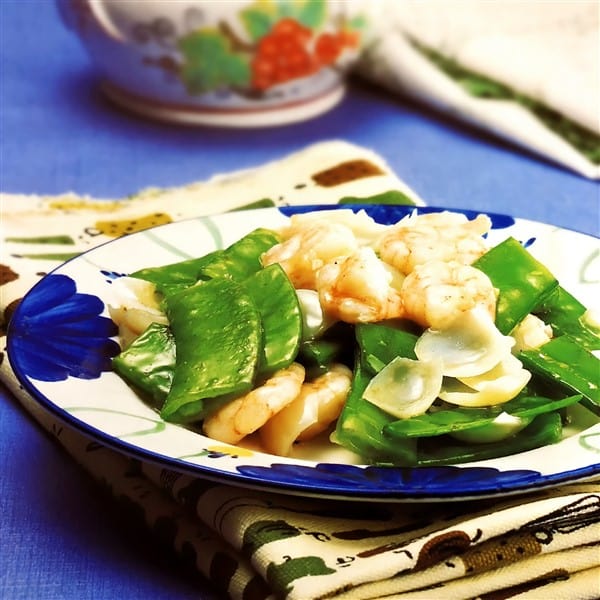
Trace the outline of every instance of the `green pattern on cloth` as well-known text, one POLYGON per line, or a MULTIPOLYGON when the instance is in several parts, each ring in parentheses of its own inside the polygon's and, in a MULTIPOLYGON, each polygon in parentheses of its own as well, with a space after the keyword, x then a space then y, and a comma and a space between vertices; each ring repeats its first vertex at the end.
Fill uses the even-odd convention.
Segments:
MULTIPOLYGON (((600 596, 600 486, 596 483, 569 486, 514 498, 454 503, 366 503, 308 498, 242 489, 197 478, 129 458, 82 435, 33 400, 19 385, 6 359, 0 362, 0 377, 26 410, 92 477, 135 512, 157 536, 231 599, 408 598, 594 598, 600 596)), ((149 190, 121 202, 98 202, 70 195, 52 199, 3 195, 2 248, 2 312, 8 321, 11 307, 45 273, 58 265, 50 253, 53 236, 71 236, 77 253, 160 218, 162 222, 239 208, 268 198, 277 204, 337 203, 341 198, 361 198, 386 194, 392 189, 420 204, 418 197, 388 169, 382 159, 367 149, 336 141, 312 146, 273 164, 172 190, 149 190), (311 176, 356 161, 367 161, 378 167, 362 177, 319 186, 311 176), (26 258, 24 253, 36 254, 32 237, 40 237, 39 258, 26 258)))

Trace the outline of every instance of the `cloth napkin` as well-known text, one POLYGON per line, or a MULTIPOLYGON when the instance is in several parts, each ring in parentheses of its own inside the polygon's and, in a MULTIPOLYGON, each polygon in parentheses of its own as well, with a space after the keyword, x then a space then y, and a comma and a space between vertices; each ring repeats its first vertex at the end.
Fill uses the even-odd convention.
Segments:
POLYGON ((600 179, 600 11, 596 0, 507 0, 500 2, 482 2, 478 0, 382 0, 374 3, 377 8, 373 38, 357 69, 358 74, 396 93, 401 93, 509 141, 589 178, 600 179))
MULTIPOLYGON (((571 485, 516 497, 451 503, 371 503, 301 497, 233 487, 135 460, 86 437, 40 405, 21 388, 6 359, 0 362, 0 378, 34 420, 133 515, 143 520, 159 539, 210 580, 223 595, 235 599, 401 598, 405 599, 466 598, 574 598, 597 598, 600 594, 600 483, 571 485)), ((340 198, 364 198, 396 190, 398 198, 418 204, 423 202, 372 151, 339 141, 321 143, 267 165, 166 191, 149 189, 121 201, 97 200, 69 194, 53 197, 2 195, 1 307, 6 325, 19 298, 44 274, 66 258, 113 238, 155 224, 271 201, 275 204, 337 203, 340 198)))

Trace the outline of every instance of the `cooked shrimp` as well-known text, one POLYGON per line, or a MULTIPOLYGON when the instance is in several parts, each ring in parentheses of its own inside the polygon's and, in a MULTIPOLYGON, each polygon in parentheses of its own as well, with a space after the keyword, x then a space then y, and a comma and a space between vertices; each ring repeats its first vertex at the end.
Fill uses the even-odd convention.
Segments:
POLYGON ((326 314, 333 318, 351 323, 366 322, 373 322, 402 316, 403 312, 400 293, 403 277, 399 272, 379 259, 371 248, 365 246, 352 255, 328 263, 319 270, 317 278, 317 289, 322 307, 326 314))
MULTIPOLYGON (((343 209, 326 212, 328 224, 340 224, 349 228, 357 239, 361 245, 367 245, 375 241, 389 227, 385 225, 378 223, 363 210, 356 212, 350 209, 343 209)), ((311 211, 313 212, 295 214, 290 217, 289 226, 281 232, 284 240, 285 239, 313 225, 322 223, 324 214, 323 211, 311 211)))
POLYGON ((401 297, 404 308, 404 316, 425 327, 436 329, 444 329, 456 318, 463 313, 477 306, 483 307, 493 319, 495 318, 496 302, 496 291, 488 276, 477 268, 454 261, 446 262, 438 260, 419 265, 405 278, 401 290, 401 297))
POLYGON ((413 216, 403 219, 381 236, 375 247, 381 258, 405 274, 411 273, 415 266, 432 260, 455 261, 465 264, 471 264, 488 250, 483 235, 489 231, 491 223, 489 217, 480 214, 470 222, 464 214, 445 212, 413 216))
POLYGON ((326 263, 334 259, 352 254, 358 247, 358 243, 351 229, 341 224, 333 224, 313 223, 305 228, 300 228, 288 238, 273 247, 263 254, 262 259, 263 266, 267 266, 273 263, 279 263, 285 271, 296 288, 316 289, 316 275, 319 269, 326 263))
POLYGON ((481 214, 477 215, 473 220, 469 220, 465 214, 448 211, 441 211, 422 214, 413 214, 401 220, 399 223, 408 223, 412 222, 419 225, 433 226, 442 230, 447 230, 453 228, 460 228, 467 232, 471 232, 480 235, 487 233, 491 226, 491 220, 487 215, 481 214))
POLYGON ((288 367, 281 369, 274 374, 262 385, 254 389, 245 395, 235 399, 213 413, 204 421, 203 428, 205 434, 209 437, 226 443, 235 444, 247 435, 257 430, 278 412, 294 400, 300 392, 305 374, 304 368, 299 363, 293 363, 288 367))
POLYGON ((298 397, 280 411, 263 426, 259 432, 263 447, 270 453, 282 456, 288 455, 292 446, 295 441, 308 441, 327 429, 338 417, 343 407, 349 392, 353 374, 349 368, 341 364, 334 364, 329 371, 310 382, 305 382, 298 397))

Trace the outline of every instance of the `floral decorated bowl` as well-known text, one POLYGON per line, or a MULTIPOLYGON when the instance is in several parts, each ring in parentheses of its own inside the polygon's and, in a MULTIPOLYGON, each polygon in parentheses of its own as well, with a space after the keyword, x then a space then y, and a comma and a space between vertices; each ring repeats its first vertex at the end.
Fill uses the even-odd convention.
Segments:
POLYGON ((343 96, 345 72, 358 56, 371 22, 374 3, 357 0, 226 0, 57 0, 63 20, 79 37, 101 74, 103 89, 112 100, 125 107, 147 116, 186 123, 241 127, 273 125, 303 120, 316 116, 335 106, 343 96))

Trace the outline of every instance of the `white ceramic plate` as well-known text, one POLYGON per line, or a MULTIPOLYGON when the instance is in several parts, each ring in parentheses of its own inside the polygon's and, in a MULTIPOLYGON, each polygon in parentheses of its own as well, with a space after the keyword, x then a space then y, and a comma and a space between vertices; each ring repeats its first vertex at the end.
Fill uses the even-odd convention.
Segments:
MULTIPOLYGON (((561 443, 502 458, 457 466, 414 468, 381 467, 358 464, 345 451, 326 444, 307 449, 302 455, 281 458, 250 449, 224 445, 183 426, 166 423, 110 369, 110 358, 117 350, 112 323, 107 317, 106 305, 111 295, 113 279, 144 267, 166 264, 201 255, 215 249, 225 247, 256 227, 280 227, 291 213, 315 209, 326 211, 337 208, 321 207, 268 208, 193 219, 146 230, 100 246, 62 265, 36 285, 21 303, 12 320, 8 338, 8 354, 17 378, 41 405, 84 434, 124 453, 196 476, 273 491, 323 497, 367 500, 462 499, 519 493, 600 476, 600 425, 593 413, 581 408, 561 443)), ((599 261, 599 239, 544 224, 491 214, 493 228, 488 238, 494 244, 511 235, 520 241, 557 276, 562 285, 588 306, 596 301, 599 261)), ((366 210, 381 223, 395 222, 415 208, 403 206, 370 206, 366 210)), ((422 212, 443 210, 430 207, 417 209, 422 212)), ((473 218, 473 211, 460 211, 473 218)))

